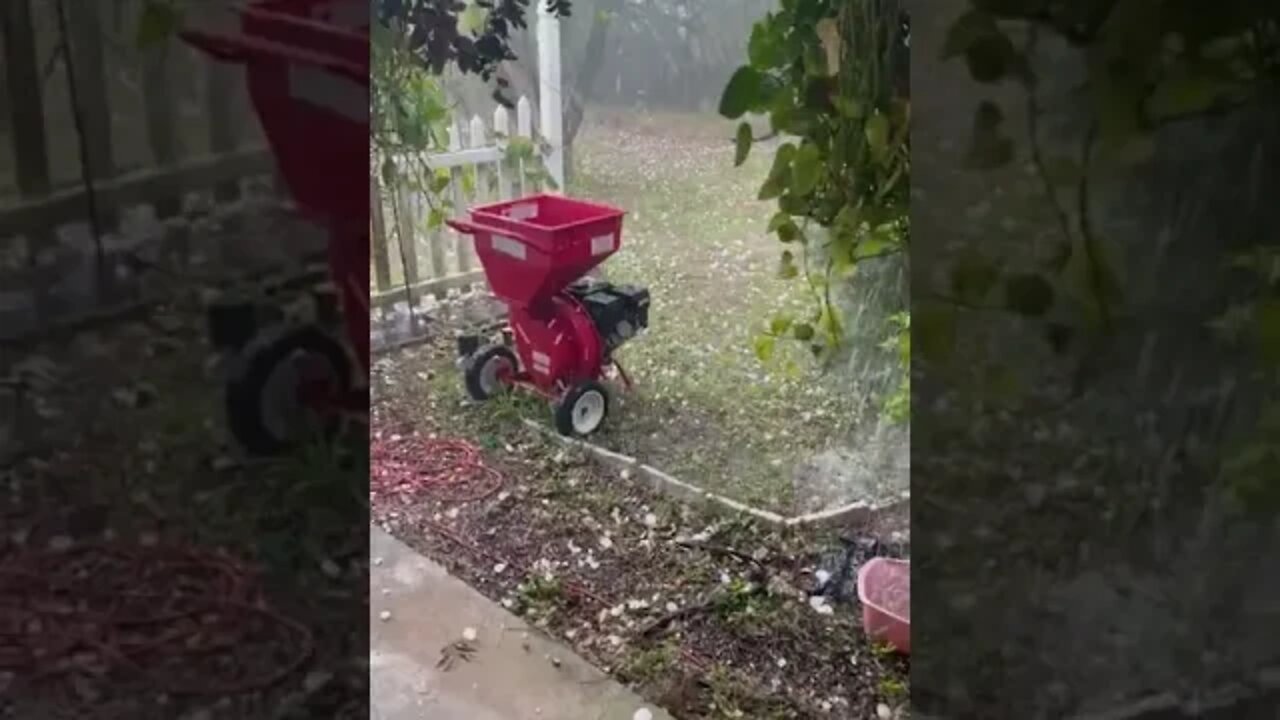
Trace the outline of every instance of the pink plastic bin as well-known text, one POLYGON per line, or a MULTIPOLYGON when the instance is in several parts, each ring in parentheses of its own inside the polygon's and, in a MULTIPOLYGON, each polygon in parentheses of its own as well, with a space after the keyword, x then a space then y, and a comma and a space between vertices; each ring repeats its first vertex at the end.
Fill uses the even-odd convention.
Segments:
POLYGON ((858 596, 863 609, 863 623, 866 634, 874 640, 885 642, 903 654, 910 654, 910 561, 876 557, 868 561, 859 569, 857 581, 858 596))

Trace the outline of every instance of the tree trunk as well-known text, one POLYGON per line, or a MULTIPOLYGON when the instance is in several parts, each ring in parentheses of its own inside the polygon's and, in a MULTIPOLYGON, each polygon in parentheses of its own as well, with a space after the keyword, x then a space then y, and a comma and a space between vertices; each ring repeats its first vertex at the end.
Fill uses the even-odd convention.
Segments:
POLYGON ((604 57, 611 18, 622 6, 622 0, 608 0, 597 12, 593 20, 582 60, 577 66, 579 70, 575 77, 571 90, 565 97, 565 118, 563 133, 566 181, 572 176, 573 170, 571 147, 585 115, 585 103, 590 96, 599 72, 604 63, 604 57))

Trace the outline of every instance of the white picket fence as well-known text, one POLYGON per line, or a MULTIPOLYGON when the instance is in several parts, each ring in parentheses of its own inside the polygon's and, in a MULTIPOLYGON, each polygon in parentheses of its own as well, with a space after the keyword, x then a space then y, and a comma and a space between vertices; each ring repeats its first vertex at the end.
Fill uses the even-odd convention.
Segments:
POLYGON ((374 308, 408 301, 415 304, 428 295, 441 297, 481 281, 471 237, 445 227, 427 228, 431 208, 424 194, 410 189, 409 177, 422 167, 450 173, 450 182, 444 193, 451 207, 445 209, 446 215, 463 216, 474 205, 514 198, 548 189, 531 176, 523 161, 508 158, 508 137, 534 139, 533 111, 530 99, 522 97, 516 105, 514 132, 508 109, 499 107, 488 124, 478 115, 465 124, 455 122, 449 130, 449 151, 420 158, 400 157, 395 165, 406 176, 392 188, 379 188, 378 179, 373 179, 374 308))
MULTIPOLYGON (((521 161, 508 160, 508 141, 514 137, 536 140, 539 148, 531 162, 540 162, 557 185, 563 186, 562 118, 559 21, 547 11, 546 2, 539 2, 537 32, 540 109, 526 96, 516 102, 514 130, 508 109, 497 107, 488 125, 479 115, 462 124, 455 119, 449 133, 448 152, 418 158, 398 157, 396 166, 403 171, 423 166, 450 173, 450 182, 446 190, 453 216, 461 216, 473 205, 509 199, 546 189, 533 181, 521 161)), ((442 297, 482 281, 471 238, 444 227, 427 228, 431 209, 424 194, 405 189, 411 183, 397 182, 395 188, 381 188, 377 177, 371 177, 373 282, 372 308, 384 308, 405 302, 415 306, 426 296, 442 297)))

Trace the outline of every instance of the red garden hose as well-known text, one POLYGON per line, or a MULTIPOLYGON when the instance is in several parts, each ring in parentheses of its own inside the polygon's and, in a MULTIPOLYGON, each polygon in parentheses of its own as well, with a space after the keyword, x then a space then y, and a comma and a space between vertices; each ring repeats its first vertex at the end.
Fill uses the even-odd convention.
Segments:
POLYGON ((314 646, 309 629, 269 609, 248 570, 228 555, 216 552, 96 542, 59 549, 30 549, 8 554, 0 565, 0 670, 33 684, 80 678, 114 681, 142 680, 150 691, 169 694, 230 695, 263 689, 278 682, 309 660, 314 646), (272 643, 269 654, 262 642, 272 643))

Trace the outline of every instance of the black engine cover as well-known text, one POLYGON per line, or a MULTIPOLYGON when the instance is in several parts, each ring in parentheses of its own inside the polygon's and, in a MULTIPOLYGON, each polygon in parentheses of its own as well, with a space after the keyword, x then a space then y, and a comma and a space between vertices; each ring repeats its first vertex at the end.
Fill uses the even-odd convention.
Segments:
POLYGON ((616 285, 600 281, 583 281, 570 287, 568 292, 581 302, 592 318, 609 353, 648 327, 650 294, 647 288, 629 285, 616 285))

